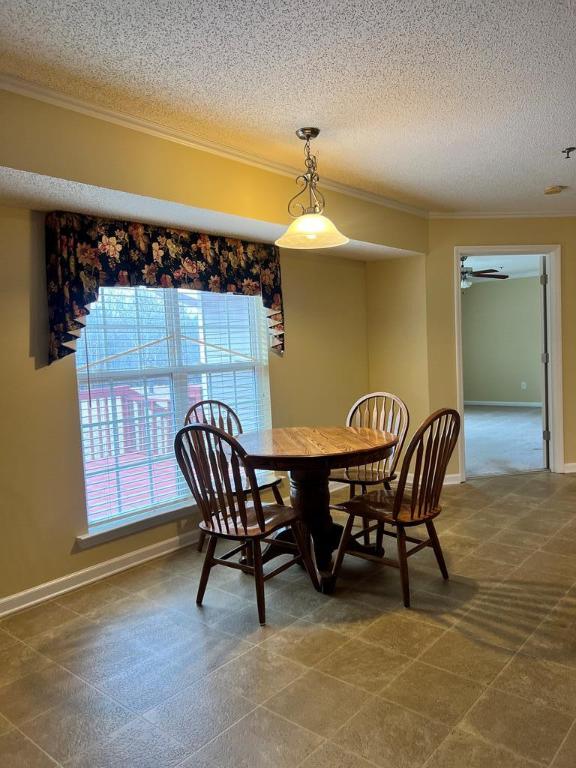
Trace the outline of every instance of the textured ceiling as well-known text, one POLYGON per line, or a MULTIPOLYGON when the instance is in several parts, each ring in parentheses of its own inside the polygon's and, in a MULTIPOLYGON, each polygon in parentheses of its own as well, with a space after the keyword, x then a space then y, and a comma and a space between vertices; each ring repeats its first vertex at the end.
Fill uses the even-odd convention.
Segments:
POLYGON ((319 125, 323 131, 317 143, 320 175, 409 204, 440 211, 576 212, 576 159, 564 161, 559 150, 576 142, 576 0, 328 0, 315 4, 298 0, 209 0, 194 2, 187 0, 0 0, 0 69, 6 73, 110 109, 147 119, 276 162, 299 166, 301 147, 293 132, 299 125, 319 125), (554 183, 571 187, 556 197, 543 197, 544 186, 554 183))

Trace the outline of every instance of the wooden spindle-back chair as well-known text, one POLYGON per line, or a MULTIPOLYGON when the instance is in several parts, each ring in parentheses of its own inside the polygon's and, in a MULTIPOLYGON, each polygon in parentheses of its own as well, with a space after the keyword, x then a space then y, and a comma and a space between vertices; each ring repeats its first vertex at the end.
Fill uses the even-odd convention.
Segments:
MULTIPOLYGON (((217 400, 208 399, 197 402, 190 407, 185 417, 184 424, 207 424, 218 427, 233 436, 243 433, 242 425, 239 417, 233 409, 227 404, 217 400)), ((282 480, 270 472, 260 471, 256 473, 257 485, 260 491, 271 490, 277 504, 283 505, 283 499, 279 490, 282 480)), ((201 530, 198 545, 198 551, 202 551, 206 534, 201 530)))
MULTIPOLYGON (((409 414, 406 404, 397 396, 387 392, 373 392, 363 396, 354 403, 346 418, 346 426, 366 427, 386 431, 397 436, 398 441, 390 455, 382 460, 364 465, 336 470, 331 473, 330 480, 350 485, 350 499, 356 495, 356 487, 360 486, 362 493, 366 493, 368 487, 382 485, 385 489, 390 490, 390 483, 396 479, 395 470, 402 450, 409 426, 409 414)), ((376 549, 381 550, 383 532, 383 525, 377 526, 376 549)), ((367 522, 363 528, 363 537, 365 546, 370 544, 369 526, 367 522)))
POLYGON ((254 471, 246 461, 246 452, 234 438, 221 428, 205 424, 191 424, 182 428, 175 437, 175 450, 177 461, 202 515, 201 528, 210 537, 200 580, 196 603, 201 605, 212 567, 217 564, 239 569, 255 576, 257 601, 260 623, 265 624, 264 582, 294 564, 303 562, 315 587, 318 587, 316 572, 311 558, 308 539, 297 512, 290 507, 275 504, 263 505, 254 471), (294 557, 265 576, 263 569, 261 545, 273 532, 283 527, 290 527, 294 535, 294 557), (221 556, 215 557, 216 542, 219 538, 237 541, 239 545, 221 556), (240 553, 248 556, 245 560, 235 561, 230 558, 240 553))
MULTIPOLYGON (((404 605, 408 608, 410 604, 410 596, 407 558, 424 548, 429 546, 433 548, 442 576, 447 579, 448 573, 433 520, 441 513, 440 497, 448 464, 457 442, 460 429, 460 417, 457 411, 450 409, 441 409, 432 414, 418 429, 409 444, 403 460, 396 491, 380 490, 358 496, 338 506, 349 514, 332 571, 337 575, 351 538, 355 517, 359 516, 367 521, 375 521, 376 525, 390 523, 391 529, 384 533, 397 539, 398 561, 379 557, 382 563, 400 568, 404 605), (406 535, 406 529, 425 524, 429 538, 423 540, 406 535), (406 542, 416 544, 408 551, 406 542)), ((367 556, 360 552, 350 552, 361 557, 367 556)))
POLYGON ((190 424, 208 424, 218 427, 233 436, 243 433, 242 425, 239 418, 235 411, 227 404, 217 400, 212 400, 208 399, 197 402, 190 407, 187 413, 184 421, 185 425, 190 424))

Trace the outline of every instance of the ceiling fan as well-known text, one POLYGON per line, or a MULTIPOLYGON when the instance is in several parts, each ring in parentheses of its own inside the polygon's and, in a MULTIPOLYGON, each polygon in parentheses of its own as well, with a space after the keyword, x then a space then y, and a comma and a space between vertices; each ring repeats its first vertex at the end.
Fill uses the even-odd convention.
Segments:
POLYGON ((477 278, 496 279, 502 280, 510 278, 508 274, 503 274, 499 269, 492 269, 475 270, 471 267, 466 267, 465 262, 468 257, 463 255, 461 258, 461 288, 465 289, 471 287, 473 283, 472 284, 471 277, 477 278))

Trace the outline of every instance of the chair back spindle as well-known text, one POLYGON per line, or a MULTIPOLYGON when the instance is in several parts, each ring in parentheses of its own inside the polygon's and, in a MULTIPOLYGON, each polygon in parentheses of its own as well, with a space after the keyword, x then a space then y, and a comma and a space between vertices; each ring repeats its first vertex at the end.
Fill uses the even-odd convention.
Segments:
POLYGON ((390 455, 385 459, 365 465, 366 470, 376 475, 385 473, 388 477, 393 475, 405 440, 409 424, 409 417, 408 410, 405 404, 400 398, 393 394, 385 392, 373 392, 362 397, 353 405, 348 414, 346 421, 347 426, 356 427, 366 427, 388 432, 397 436, 398 441, 390 455))
POLYGON ((239 418, 235 411, 227 404, 217 400, 202 400, 191 406, 186 415, 184 424, 208 424, 219 428, 231 435, 235 436, 243 432, 241 423, 239 418))
POLYGON ((250 510, 262 532, 264 531, 264 518, 260 496, 254 471, 245 461, 246 452, 234 438, 220 427, 199 423, 186 425, 176 435, 174 445, 177 461, 207 526, 216 532, 237 536, 247 535, 248 521, 246 498, 249 493, 251 499, 250 510))
POLYGON ((441 409, 432 414, 421 426, 414 435, 407 448, 400 473, 397 491, 395 495, 393 516, 397 518, 401 510, 410 508, 410 520, 421 520, 437 510, 447 467, 459 436, 460 428, 460 414, 452 409, 441 409), (407 488, 409 473, 413 474, 411 487, 407 488))

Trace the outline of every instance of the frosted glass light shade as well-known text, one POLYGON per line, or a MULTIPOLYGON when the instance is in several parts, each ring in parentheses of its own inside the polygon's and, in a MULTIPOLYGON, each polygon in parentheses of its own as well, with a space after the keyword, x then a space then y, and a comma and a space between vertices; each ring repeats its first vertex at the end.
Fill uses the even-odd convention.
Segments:
POLYGON ((294 220, 283 235, 274 243, 280 247, 295 249, 316 249, 334 247, 348 243, 350 238, 345 237, 328 218, 320 214, 312 213, 301 215, 294 220))

